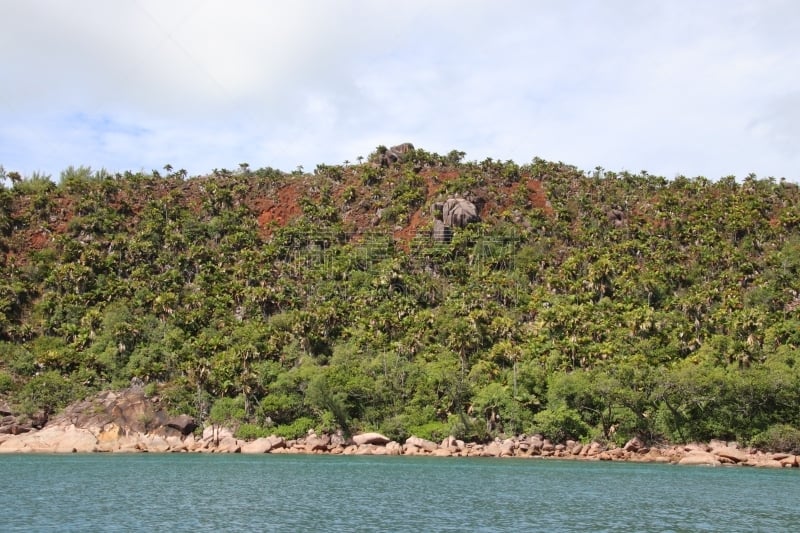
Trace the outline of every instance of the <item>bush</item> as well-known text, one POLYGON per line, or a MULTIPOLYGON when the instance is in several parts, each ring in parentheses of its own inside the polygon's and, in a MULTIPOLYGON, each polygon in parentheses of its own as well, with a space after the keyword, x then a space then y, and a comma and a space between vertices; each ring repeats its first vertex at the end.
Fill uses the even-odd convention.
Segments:
POLYGON ((578 440, 589 434, 590 430, 589 426, 582 420, 580 414, 576 411, 563 406, 559 406, 553 409, 546 409, 538 413, 534 417, 534 429, 554 442, 560 443, 565 441, 570 438, 578 440))
POLYGON ((410 434, 421 438, 435 442, 439 442, 450 435, 451 429, 450 424, 442 422, 433 421, 425 424, 416 426, 409 428, 410 434))
POLYGON ((211 409, 209 416, 209 421, 213 424, 219 426, 228 426, 226 427, 236 426, 245 419, 244 399, 241 396, 236 398, 223 397, 216 400, 211 409))
POLYGON ((263 437, 267 437, 271 434, 270 430, 256 424, 244 423, 239 426, 233 435, 238 439, 245 440, 252 440, 263 437))
POLYGON ((404 417, 400 416, 395 416, 384 419, 378 428, 378 432, 397 442, 404 442, 410 435, 404 423, 404 417))
POLYGON ((25 414, 31 415, 41 410, 49 414, 55 413, 79 397, 82 391, 80 387, 76 387, 74 383, 66 379, 55 371, 47 371, 32 378, 19 390, 16 399, 25 414))
POLYGON ((312 419, 307 417, 301 417, 288 424, 283 424, 276 427, 273 432, 275 435, 283 437, 286 439, 294 439, 305 436, 310 429, 314 428, 316 422, 312 419))
POLYGON ((751 440, 750 444, 755 447, 766 451, 796 454, 800 454, 800 429, 790 425, 784 424, 777 424, 758 434, 751 440))
POLYGON ((14 386, 14 380, 12 376, 8 373, 0 370, 0 394, 4 394, 12 391, 14 386))

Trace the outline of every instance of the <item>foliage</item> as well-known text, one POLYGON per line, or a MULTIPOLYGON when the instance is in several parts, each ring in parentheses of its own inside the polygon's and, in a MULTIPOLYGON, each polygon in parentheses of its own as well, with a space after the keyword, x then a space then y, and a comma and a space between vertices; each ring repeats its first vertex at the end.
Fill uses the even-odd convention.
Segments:
POLYGON ((754 436, 750 443, 754 447, 764 450, 795 454, 800 454, 800 429, 790 425, 784 424, 776 424, 768 428, 764 431, 754 436))
POLYGON ((620 443, 635 435, 648 441, 730 439, 783 448, 800 424, 800 187, 770 178, 674 178, 597 169, 587 173, 560 162, 467 161, 458 149, 443 156, 416 148, 393 165, 319 165, 312 174, 264 169, 216 170, 209 176, 187 177, 185 171, 107 173, 80 166, 65 169, 57 186, 45 175, 14 176, 12 188, 0 188, 0 398, 27 411, 55 411, 98 388, 123 387, 141 378, 172 413, 184 412, 253 436, 269 430, 293 439, 309 431, 379 430, 399 441, 413 434, 437 441, 449 435, 478 440, 537 430, 554 439, 597 438, 620 443), (432 242, 424 232, 433 225, 430 207, 451 194, 482 200, 481 223, 455 229, 450 243, 432 242))
POLYGON ((234 434, 235 438, 243 440, 253 440, 259 438, 270 436, 272 434, 272 430, 252 423, 244 423, 239 425, 234 434))
POLYGON ((291 424, 284 424, 276 426, 270 433, 288 439, 294 439, 302 437, 306 435, 310 429, 313 429, 315 425, 314 419, 307 417, 302 417, 295 419, 291 424))
POLYGON ((589 432, 589 427, 581 418, 578 412, 562 405, 560 405, 552 409, 548 408, 534 415, 534 430, 539 433, 555 442, 562 442, 570 438, 575 439, 580 439, 586 436, 589 432))

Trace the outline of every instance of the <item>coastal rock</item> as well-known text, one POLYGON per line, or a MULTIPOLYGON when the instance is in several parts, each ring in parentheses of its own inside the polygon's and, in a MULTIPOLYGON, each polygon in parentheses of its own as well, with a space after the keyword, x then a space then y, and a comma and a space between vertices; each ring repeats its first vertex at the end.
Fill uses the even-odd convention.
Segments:
POLYGON ((353 442, 357 445, 371 444, 380 445, 385 445, 392 440, 382 434, 371 432, 373 433, 365 433, 353 436, 353 442))
POLYGON ((221 453, 240 453, 243 442, 231 436, 226 436, 220 440, 217 446, 215 451, 221 453))
POLYGON ((484 447, 480 454, 481 457, 499 457, 501 453, 501 449, 500 444, 495 441, 490 443, 484 447))
POLYGON ((744 462, 748 459, 748 455, 740 450, 729 447, 727 445, 723 447, 712 448, 712 453, 716 455, 721 458, 729 459, 735 463, 739 463, 744 462))
POLYGON ((197 422, 194 417, 182 413, 181 415, 168 419, 165 426, 178 430, 183 435, 187 435, 193 432, 198 426, 197 422))
POLYGON ((410 436, 406 441, 406 446, 413 446, 421 449, 429 453, 434 451, 438 449, 438 445, 431 441, 414 436, 410 436))
POLYGON ((164 453, 170 450, 170 446, 166 439, 162 437, 153 435, 146 435, 139 441, 139 449, 144 452, 155 453, 164 453))
POLYGON ((194 451, 197 444, 197 440, 194 435, 190 434, 181 440, 181 445, 172 449, 178 451, 184 451, 189 452, 194 451))
POLYGON ((512 457, 515 455, 516 443, 513 439, 506 439, 500 443, 500 452, 499 457, 512 457))
POLYGON ((187 448, 183 441, 180 437, 174 436, 169 436, 165 438, 165 439, 168 446, 168 450, 173 453, 178 452, 183 452, 187 451, 187 448))
POLYGON ((54 433, 50 445, 55 453, 86 453, 95 451, 97 440, 93 434, 87 430, 78 428, 71 426, 60 435, 54 433))
POLYGON ((632 437, 623 447, 624 451, 637 452, 644 447, 644 443, 637 437, 632 437))
POLYGON ((271 446, 271 451, 282 449, 286 448, 286 441, 284 437, 272 435, 267 438, 271 446))
POLYGON ((102 430, 97 436, 98 443, 102 444, 105 443, 111 443, 119 440, 122 433, 122 428, 118 425, 112 422, 104 426, 102 430))
POLYGON ((344 447, 346 444, 346 440, 340 431, 330 436, 330 445, 332 448, 337 447, 344 447))
POLYGON ((395 441, 390 441, 392 442, 387 443, 385 447, 387 452, 387 455, 391 455, 395 456, 397 455, 401 455, 403 451, 403 447, 399 443, 395 441))
POLYGON ((450 437, 445 438, 440 445, 440 448, 444 448, 448 449, 452 452, 459 452, 465 449, 465 444, 463 440, 459 440, 452 436, 448 436, 450 437))
POLYGON ((754 466, 760 468, 783 468, 784 466, 781 461, 767 456, 756 456, 750 458, 745 464, 750 466, 754 466))
POLYGON ((357 445, 355 451, 352 453, 355 455, 374 455, 375 446, 371 444, 360 444, 362 445, 357 445))
POLYGON ((626 451, 624 449, 620 448, 614 448, 606 451, 609 455, 615 459, 621 459, 626 455, 626 451))
POLYGON ((313 435, 306 438, 305 448, 308 452, 327 451, 331 440, 329 436, 325 435, 321 436, 313 435))
POLYGON ((692 450, 677 463, 680 465, 705 466, 719 466, 722 464, 715 455, 709 452, 701 450, 692 450))
POLYGON ((423 455, 426 453, 422 449, 414 445, 406 443, 403 447, 403 455, 412 456, 423 455))
POLYGON ((233 431, 229 428, 210 425, 204 428, 202 435, 202 439, 206 441, 221 441, 227 438, 233 438, 233 431))

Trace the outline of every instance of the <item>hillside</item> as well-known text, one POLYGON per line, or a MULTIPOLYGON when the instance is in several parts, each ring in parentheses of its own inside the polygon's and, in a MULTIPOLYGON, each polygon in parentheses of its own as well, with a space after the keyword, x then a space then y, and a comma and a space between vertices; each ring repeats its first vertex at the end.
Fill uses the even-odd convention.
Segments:
POLYGON ((800 193, 796 184, 749 176, 743 179, 664 178, 642 173, 582 172, 572 166, 535 159, 526 165, 499 161, 466 162, 456 149, 445 156, 412 149, 396 153, 381 147, 364 162, 319 166, 312 172, 241 168, 193 178, 182 172, 108 174, 83 168, 65 170, 57 184, 35 175, 0 190, 0 399, 35 421, 99 390, 124 388, 138 379, 172 411, 237 425, 242 435, 300 435, 309 430, 378 430, 396 439, 413 434, 438 440, 447 435, 480 440, 496 435, 538 431, 553 439, 592 438, 621 442, 631 437, 678 442, 719 438, 793 449, 800 444, 800 370, 796 363, 800 341, 800 193), (432 238, 442 202, 461 197, 474 207, 480 220, 447 229, 447 238, 432 238))

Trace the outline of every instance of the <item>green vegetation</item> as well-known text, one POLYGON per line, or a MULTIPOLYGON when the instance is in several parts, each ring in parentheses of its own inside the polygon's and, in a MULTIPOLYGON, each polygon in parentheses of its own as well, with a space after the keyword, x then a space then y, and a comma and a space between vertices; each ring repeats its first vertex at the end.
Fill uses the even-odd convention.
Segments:
POLYGON ((14 178, 12 187, 0 187, 0 398, 28 414, 54 412, 94 391, 127 386, 134 377, 142 380, 174 411, 186 412, 214 424, 235 426, 239 436, 300 436, 309 431, 380 431, 392 437, 487 439, 497 435, 538 432, 555 439, 598 439, 620 443, 631 437, 675 442, 721 438, 796 451, 800 436, 800 194, 797 184, 748 176, 743 179, 663 178, 643 173, 582 172, 571 166, 535 159, 527 165, 496 161, 468 162, 455 150, 444 157, 417 149, 387 168, 371 164, 319 165, 312 174, 264 169, 215 170, 211 176, 187 178, 185 170, 115 175, 82 167, 65 169, 58 184, 41 175, 14 178), (430 205, 456 193, 483 200, 482 222, 456 231, 450 243, 432 242, 425 232, 431 227, 430 205))

